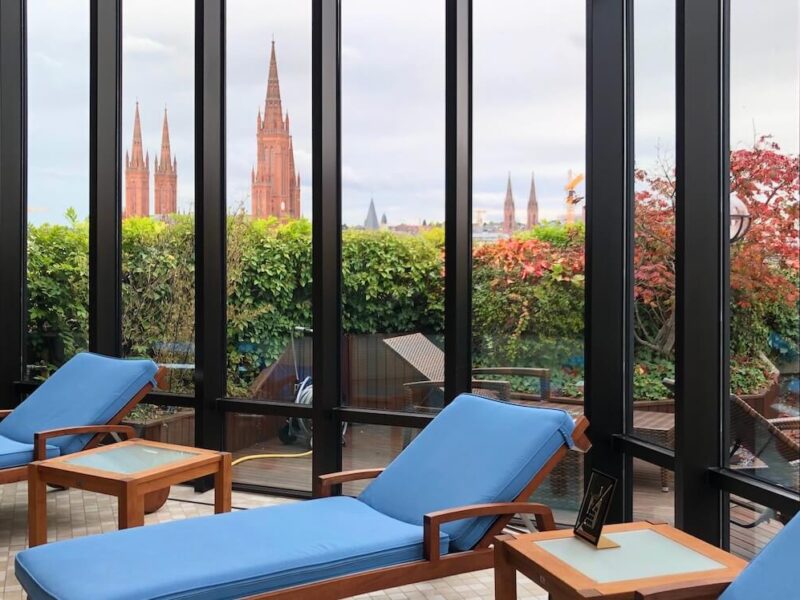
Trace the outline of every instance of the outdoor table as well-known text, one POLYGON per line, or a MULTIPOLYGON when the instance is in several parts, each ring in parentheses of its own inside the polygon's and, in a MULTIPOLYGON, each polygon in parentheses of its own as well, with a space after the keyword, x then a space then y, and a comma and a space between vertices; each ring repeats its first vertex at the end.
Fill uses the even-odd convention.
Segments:
POLYGON ((214 475, 216 513, 229 512, 231 508, 231 457, 230 453, 136 439, 121 442, 67 455, 31 463, 29 467, 28 488, 28 517, 29 547, 47 543, 47 517, 46 488, 48 484, 68 488, 75 488, 115 496, 119 499, 118 524, 120 529, 144 525, 145 495, 165 489, 172 485, 209 475, 214 475))
POLYGON ((551 600, 580 600, 586 598, 612 598, 616 600, 634 599, 637 591, 663 585, 677 586, 703 583, 718 584, 720 591, 737 576, 746 565, 746 561, 668 525, 643 522, 607 525, 603 530, 603 535, 620 545, 616 548, 598 549, 588 542, 576 537, 571 529, 528 534, 515 537, 506 535, 498 537, 495 544, 495 596, 497 600, 516 600, 516 571, 520 572, 549 592, 551 600))

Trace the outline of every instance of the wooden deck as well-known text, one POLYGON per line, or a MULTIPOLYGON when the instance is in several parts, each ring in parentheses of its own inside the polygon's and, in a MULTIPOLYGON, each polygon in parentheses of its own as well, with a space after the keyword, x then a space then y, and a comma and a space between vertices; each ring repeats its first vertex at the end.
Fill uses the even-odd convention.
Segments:
MULTIPOLYGON (((410 432, 399 427, 350 424, 343 449, 343 469, 355 469, 386 466, 401 450, 410 432)), ((278 488, 307 491, 311 490, 311 456, 252 460, 234 467, 234 482, 262 485, 278 488)), ((660 468, 636 459, 634 463, 634 519, 674 522, 674 498, 671 475, 669 479, 670 487, 668 492, 662 491, 660 468)), ((731 524, 731 550, 746 559, 751 559, 782 526, 776 519, 770 519, 750 529, 731 524)), ((577 486, 569 486, 565 495, 556 494, 546 480, 533 498, 553 506, 557 521, 566 526, 571 525, 575 518, 579 497, 577 486)), ((284 445, 276 437, 234 453, 235 458, 252 454, 301 454, 309 449, 301 443, 284 445)), ((732 518, 738 522, 749 523, 758 518, 761 507, 744 506, 734 503, 731 510, 732 518)), ((364 488, 365 483, 346 484, 344 493, 354 495, 364 488)))

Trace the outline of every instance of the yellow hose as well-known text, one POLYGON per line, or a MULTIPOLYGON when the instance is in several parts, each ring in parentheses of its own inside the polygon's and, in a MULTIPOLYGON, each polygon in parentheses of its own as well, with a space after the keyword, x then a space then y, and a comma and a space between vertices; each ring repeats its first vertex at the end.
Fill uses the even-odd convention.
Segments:
POLYGON ((257 459, 284 458, 296 458, 310 456, 314 451, 310 450, 306 452, 291 454, 281 454, 277 453, 273 454, 258 454, 243 456, 231 462, 232 466, 235 466, 244 462, 257 459))

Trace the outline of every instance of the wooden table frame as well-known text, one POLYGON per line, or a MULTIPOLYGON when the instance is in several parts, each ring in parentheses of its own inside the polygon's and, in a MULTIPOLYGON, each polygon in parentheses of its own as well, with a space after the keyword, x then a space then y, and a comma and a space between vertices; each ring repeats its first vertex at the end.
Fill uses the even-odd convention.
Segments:
POLYGON ((677 600, 685 598, 715 599, 741 571, 747 565, 746 561, 668 525, 645 522, 636 522, 605 526, 602 532, 607 533, 651 529, 723 565, 723 568, 707 571, 645 578, 605 583, 598 583, 531 542, 569 537, 573 535, 572 530, 565 530, 527 534, 516 537, 509 535, 497 536, 495 543, 495 600, 515 600, 517 596, 516 572, 518 571, 548 591, 552 600, 581 600, 589 598, 600 598, 618 600, 638 600, 643 598, 666 600, 677 600))
POLYGON ((47 519, 46 488, 48 484, 69 488, 75 488, 115 496, 119 499, 118 522, 119 530, 144 525, 144 499, 146 494, 167 488, 172 485, 209 475, 214 475, 215 499, 215 513, 229 512, 231 508, 231 453, 220 452, 137 439, 131 439, 114 444, 28 464, 28 543, 30 547, 47 543, 47 519), (178 461, 134 473, 116 473, 68 463, 78 456, 111 450, 123 446, 136 444, 176 451, 191 452, 196 455, 178 461))

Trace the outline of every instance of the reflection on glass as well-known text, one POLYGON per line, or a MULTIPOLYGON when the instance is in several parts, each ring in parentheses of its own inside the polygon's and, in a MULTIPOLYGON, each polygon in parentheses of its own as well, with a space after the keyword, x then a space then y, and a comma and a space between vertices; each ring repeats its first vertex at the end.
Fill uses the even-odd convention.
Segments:
MULTIPOLYGON (((472 264, 473 292, 472 388, 475 393, 511 401, 553 406, 578 416, 583 413, 584 364, 585 146, 585 111, 586 3, 579 0, 552 3, 517 0, 478 0, 474 7, 473 91, 474 100, 472 264)), ((560 523, 574 522, 582 494, 583 455, 569 452, 532 497, 553 507, 560 523)))
POLYGON ((291 426, 311 433, 311 420, 292 418, 236 413, 226 413, 225 418, 225 450, 233 453, 234 461, 241 461, 233 467, 233 479, 235 483, 273 487, 282 489, 306 492, 311 490, 312 472, 310 438, 305 436, 290 437, 286 434, 291 426))
POLYGON ((735 554, 747 560, 751 560, 783 527, 788 520, 786 516, 766 507, 745 499, 730 495, 730 522, 729 527, 730 551, 735 554))
POLYGON ((25 379, 43 379, 76 353, 88 347, 89 78, 89 0, 32 0, 27 3, 27 56, 28 143, 27 152, 28 198, 27 277, 27 345, 25 379))
POLYGON ((674 480, 673 473, 656 465, 634 458, 633 463, 633 521, 642 521, 663 522, 674 525, 674 480))
POLYGON ((312 343, 311 318, 312 247, 311 236, 311 3, 281 0, 232 0, 227 3, 227 81, 226 85, 227 179, 227 338, 227 392, 229 396, 293 403, 310 404, 314 393, 310 384, 312 343))
POLYGON ((800 270, 798 241, 800 197, 798 150, 800 146, 800 46, 800 5, 790 0, 777 0, 766 4, 751 0, 738 0, 731 5, 731 206, 733 231, 737 214, 747 213, 749 226, 732 241, 730 250, 731 342, 729 421, 729 464, 732 469, 796 490, 800 489, 800 319, 798 312, 800 270), (769 35, 762 35, 768 25, 769 35))
MULTIPOLYGON (((189 393, 193 387, 194 353, 194 179, 193 166, 194 123, 193 115, 194 5, 190 0, 178 0, 167 4, 153 0, 126 0, 123 4, 123 57, 122 139, 124 149, 122 159, 123 207, 122 234, 122 328, 124 356, 148 356, 169 368, 166 388, 173 392, 189 393)), ((134 418, 147 419, 142 408, 134 410, 134 418)))
MULTIPOLYGON (((342 449, 342 464, 343 470, 378 468, 386 467, 411 441, 420 431, 416 429, 399 427, 357 424, 350 424, 344 439, 344 445, 342 449)), ((369 484, 371 480, 363 480, 347 483, 342 486, 343 494, 350 495, 357 495, 369 484)))
POLYGON ((401 12, 389 4, 364 0, 342 0, 342 288, 343 351, 342 402, 350 406, 395 410, 436 409, 442 405, 444 301, 444 199, 445 153, 444 2, 425 0, 406 1, 401 12))
POLYGON ((632 434, 651 442, 668 447, 674 447, 674 385, 668 382, 674 379, 675 324, 675 0, 635 0, 634 6, 635 166, 635 190, 634 316, 635 354, 633 374, 633 400, 634 406, 632 434))

